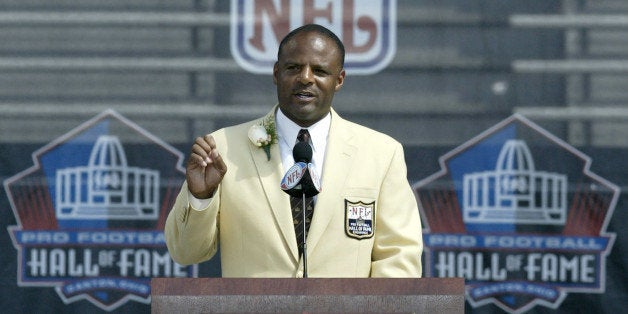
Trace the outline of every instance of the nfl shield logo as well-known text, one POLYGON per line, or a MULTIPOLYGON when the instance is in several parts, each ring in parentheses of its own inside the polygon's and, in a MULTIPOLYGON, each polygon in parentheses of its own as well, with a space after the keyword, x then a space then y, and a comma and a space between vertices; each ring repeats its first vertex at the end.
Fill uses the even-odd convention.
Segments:
POLYGON ((344 42, 346 53, 345 69, 351 74, 360 74, 365 75, 375 73, 386 67, 394 57, 396 46, 396 0, 351 0, 318 2, 301 0, 231 0, 231 52, 237 63, 246 70, 254 73, 271 74, 277 55, 278 46, 282 38, 292 30, 304 24, 315 23, 327 27, 344 42))
POLYGON ((374 223, 375 207, 375 202, 368 203, 364 203, 361 201, 355 202, 351 202, 345 199, 345 230, 347 235, 352 238, 361 239, 370 238, 373 236, 375 227, 374 223))

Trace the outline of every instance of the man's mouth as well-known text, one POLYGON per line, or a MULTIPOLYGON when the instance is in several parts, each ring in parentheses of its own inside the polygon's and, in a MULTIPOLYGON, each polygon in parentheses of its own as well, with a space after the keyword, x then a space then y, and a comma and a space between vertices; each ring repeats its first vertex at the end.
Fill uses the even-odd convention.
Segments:
POLYGON ((298 91, 293 94, 296 98, 306 101, 313 99, 315 96, 315 94, 311 92, 307 91, 298 91))

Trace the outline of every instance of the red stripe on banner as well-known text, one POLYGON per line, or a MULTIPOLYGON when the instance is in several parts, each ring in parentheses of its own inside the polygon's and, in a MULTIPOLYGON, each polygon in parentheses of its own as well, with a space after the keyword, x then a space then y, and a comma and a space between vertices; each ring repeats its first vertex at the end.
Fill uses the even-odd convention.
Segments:
POLYGON ((19 189, 18 197, 23 201, 23 206, 19 209, 19 213, 22 220, 23 228, 26 229, 35 229, 33 226, 33 217, 35 214, 35 205, 31 196, 28 191, 30 186, 26 185, 22 185, 19 189))
POLYGON ((42 183, 38 186, 42 190, 43 198, 43 207, 45 215, 44 216, 46 219, 46 229, 51 230, 58 229, 58 224, 57 222, 55 209, 51 196, 49 192, 47 181, 45 178, 42 178, 42 183))
POLYGON ((455 192, 452 190, 430 190, 426 193, 420 193, 424 195, 422 204, 425 211, 425 216, 429 223, 430 232, 437 233, 461 233, 465 231, 464 225, 462 220, 462 216, 457 205, 457 200, 455 192))
POLYGON ((45 216, 44 218, 45 213, 43 201, 42 202, 41 192, 37 186, 31 185, 30 188, 29 193, 32 198, 34 207, 31 209, 34 214, 32 221, 33 223, 33 228, 38 229, 44 229, 45 221, 45 216))
POLYGON ((594 195, 587 187, 585 197, 586 195, 585 202, 585 210, 582 223, 583 228, 581 231, 585 234, 589 234, 596 235, 594 228, 595 223, 593 220, 594 212, 596 209, 595 193, 594 195))
MULTIPOLYGON (((437 190, 435 200, 436 198, 436 210, 438 211, 439 215, 439 219, 441 228, 446 229, 447 224, 446 223, 448 219, 449 213, 449 212, 445 205, 443 201, 444 197, 443 198, 443 193, 441 190, 437 190)), ((440 232, 444 232, 446 230, 440 230, 440 232)))
POLYGON ((427 191, 427 192, 420 193, 424 196, 421 198, 425 201, 421 202, 424 204, 426 220, 429 222, 429 227, 432 232, 435 232, 432 230, 438 230, 439 228, 439 222, 437 218, 434 216, 436 216, 435 209, 434 210, 435 206, 433 199, 432 193, 431 191, 427 191))
POLYGON ((16 210, 19 216, 23 229, 28 230, 40 229, 49 230, 57 229, 57 222, 51 197, 48 191, 45 178, 39 179, 30 178, 24 180, 15 188, 11 189, 12 196, 14 195, 16 210))
POLYGON ((430 199, 430 197, 429 192, 419 192, 419 198, 423 208, 426 221, 426 227, 428 222, 429 222, 429 226, 430 230, 434 230, 434 229, 438 223, 433 217, 433 205, 430 199))
POLYGON ((22 189, 20 188, 12 188, 11 190, 11 194, 13 195, 16 208, 15 207, 16 212, 20 219, 20 223, 24 226, 24 224, 27 219, 23 209, 27 206, 26 201, 27 201, 22 195, 22 189))
POLYGON ((593 227, 596 235, 600 233, 604 223, 605 218, 608 213, 608 210, 610 206, 611 198, 612 200, 611 194, 605 192, 600 192, 595 194, 596 206, 593 213, 594 215, 592 219, 594 223, 593 227))
POLYGON ((435 190, 431 192, 431 196, 433 209, 433 213, 435 220, 439 223, 437 224, 438 230, 431 231, 433 232, 442 232, 445 227, 444 222, 445 224, 444 214, 442 210, 439 197, 440 191, 436 190, 435 190))
POLYGON ((610 199, 606 193, 605 195, 601 195, 599 196, 600 200, 600 203, 598 209, 597 209, 594 217, 595 225, 596 230, 598 230, 598 235, 601 230, 602 227, 610 205, 610 199))
POLYGON ((165 222, 167 218, 169 211, 171 208, 173 204, 172 203, 172 199, 173 189, 169 184, 169 186, 166 190, 165 195, 163 199, 159 217, 156 227, 159 230, 163 230, 165 227, 165 222))
POLYGON ((584 213, 585 201, 583 196, 581 192, 581 183, 576 188, 576 192, 573 197, 572 204, 567 217, 565 227, 562 234, 569 235, 577 235, 581 233, 583 226, 581 226, 582 217, 584 213))
POLYGON ((595 231, 596 222, 595 219, 595 214, 598 209, 596 204, 598 204, 597 197, 595 194, 590 191, 590 189, 587 189, 587 202, 586 223, 586 231, 592 231, 592 234, 596 234, 595 231))
POLYGON ((448 190, 449 197, 446 199, 448 200, 451 217, 450 223, 455 233, 462 233, 466 232, 466 227, 465 229, 464 224, 461 212, 458 206, 457 194, 452 190, 448 190))
POLYGON ((591 192, 587 194, 589 194, 589 209, 588 213, 589 223, 589 228, 592 234, 599 234, 599 232, 601 225, 599 218, 600 212, 605 212, 604 205, 604 199, 599 193, 591 192))
POLYGON ((611 198, 607 193, 591 190, 590 184, 578 184, 567 219, 563 234, 568 235, 577 235, 592 236, 599 235, 610 204, 611 198))

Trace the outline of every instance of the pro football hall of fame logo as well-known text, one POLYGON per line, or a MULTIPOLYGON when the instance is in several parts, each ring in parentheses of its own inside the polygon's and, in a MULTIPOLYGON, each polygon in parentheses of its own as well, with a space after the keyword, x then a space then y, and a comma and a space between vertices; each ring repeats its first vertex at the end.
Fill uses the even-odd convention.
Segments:
POLYGON ((197 265, 184 267, 173 262, 166 248, 163 232, 166 217, 184 177, 183 154, 114 111, 108 110, 88 121, 33 153, 33 166, 6 180, 4 184, 17 224, 7 229, 18 252, 17 284, 21 287, 53 287, 65 304, 81 300, 87 300, 103 310, 112 311, 130 300, 150 304, 150 277, 197 277, 197 265))
POLYGON ((441 170, 414 185, 425 229, 424 238, 426 249, 426 277, 464 277, 466 281, 466 299, 473 308, 492 303, 510 313, 521 313, 538 305, 554 309, 558 308, 568 293, 602 293, 605 289, 606 259, 615 240, 615 234, 606 233, 606 229, 615 207, 620 191, 617 186, 596 175, 589 170, 591 159, 576 149, 520 115, 514 115, 441 157, 439 161, 441 170))

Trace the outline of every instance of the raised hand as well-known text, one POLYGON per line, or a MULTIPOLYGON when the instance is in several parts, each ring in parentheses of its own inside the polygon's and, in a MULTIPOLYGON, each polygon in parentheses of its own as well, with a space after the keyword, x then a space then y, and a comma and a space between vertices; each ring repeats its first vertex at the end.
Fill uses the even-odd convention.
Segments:
POLYGON ((188 160, 186 168, 186 178, 189 190, 193 196, 199 199, 206 199, 212 197, 227 171, 227 167, 216 148, 216 144, 214 139, 210 134, 196 138, 191 150, 191 154, 188 160))

